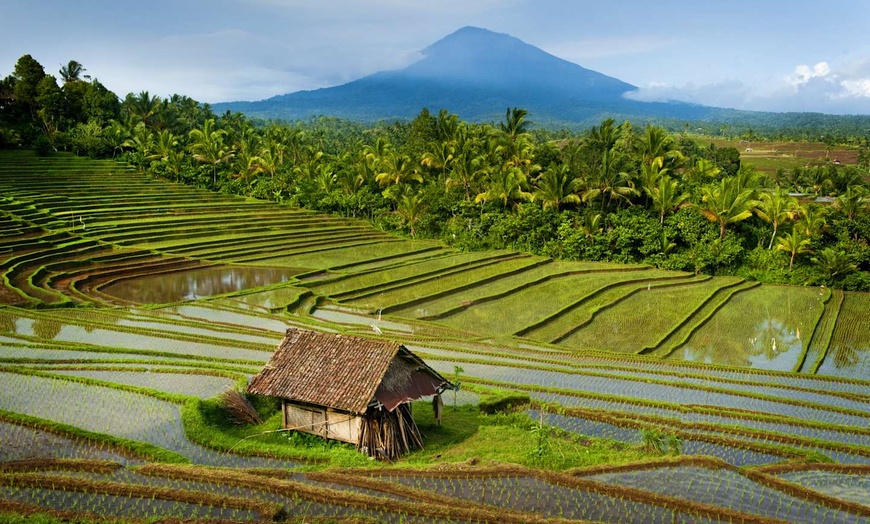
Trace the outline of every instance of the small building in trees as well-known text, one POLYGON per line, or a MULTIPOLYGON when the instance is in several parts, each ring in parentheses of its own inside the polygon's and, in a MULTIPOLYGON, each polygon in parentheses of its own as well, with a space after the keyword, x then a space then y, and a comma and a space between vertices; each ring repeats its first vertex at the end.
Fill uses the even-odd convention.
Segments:
POLYGON ((361 451, 371 456, 392 460, 411 450, 423 447, 421 437, 412 416, 410 402, 428 396, 434 396, 433 405, 439 418, 441 392, 454 386, 400 343, 338 334, 320 333, 290 327, 277 350, 261 372, 252 378, 248 389, 249 393, 281 398, 283 427, 353 444, 361 451))

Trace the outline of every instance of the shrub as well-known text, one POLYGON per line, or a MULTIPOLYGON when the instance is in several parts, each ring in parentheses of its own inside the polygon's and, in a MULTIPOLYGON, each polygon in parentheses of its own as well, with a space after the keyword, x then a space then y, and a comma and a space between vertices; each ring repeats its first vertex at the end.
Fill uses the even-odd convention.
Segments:
POLYGON ((491 394, 485 394, 481 396, 479 403, 480 411, 487 414, 506 413, 513 411, 522 406, 530 404, 530 397, 527 393, 517 392, 498 392, 491 394))

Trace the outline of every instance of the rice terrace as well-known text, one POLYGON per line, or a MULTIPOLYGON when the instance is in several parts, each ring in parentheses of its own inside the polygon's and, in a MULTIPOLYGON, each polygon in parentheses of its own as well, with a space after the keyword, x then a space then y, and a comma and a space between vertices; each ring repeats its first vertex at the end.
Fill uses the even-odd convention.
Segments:
POLYGON ((0 311, 0 480, 0 508, 23 515, 52 510, 71 518, 95 517, 382 522, 870 522, 870 351, 869 294, 836 289, 765 284, 731 276, 709 276, 628 264, 563 261, 511 251, 462 252, 433 241, 405 239, 377 230, 363 220, 332 216, 250 198, 222 195, 151 177, 122 162, 90 160, 61 153, 39 157, 29 151, 1 151, 0 156, 2 307, 0 311), (392 463, 370 460, 349 446, 280 430, 281 416, 267 399, 252 399, 265 422, 234 425, 224 406, 228 388, 242 388, 267 362, 288 326, 402 343, 461 388, 444 396, 443 423, 437 426, 425 399, 413 407, 425 446, 392 463))

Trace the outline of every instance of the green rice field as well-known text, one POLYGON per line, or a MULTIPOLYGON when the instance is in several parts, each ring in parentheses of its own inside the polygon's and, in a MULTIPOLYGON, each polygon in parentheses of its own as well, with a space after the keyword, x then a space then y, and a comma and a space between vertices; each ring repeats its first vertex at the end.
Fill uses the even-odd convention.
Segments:
POLYGON ((761 284, 736 277, 707 277, 640 266, 559 261, 517 252, 462 252, 435 242, 396 238, 356 219, 321 215, 283 205, 210 193, 144 176, 121 163, 0 151, 0 443, 0 515, 55 511, 65 519, 91 515, 122 518, 321 522, 793 522, 870 523, 870 351, 869 294, 761 284), (415 408, 429 450, 416 451, 394 464, 372 462, 348 448, 276 432, 281 415, 258 426, 223 428, 218 398, 229 389, 242 387, 268 360, 288 326, 401 342, 462 388, 455 399, 448 392, 442 429, 415 408), (511 441, 473 447, 497 429, 522 434, 531 448, 505 461, 511 441), (482 415, 477 406, 496 395, 524 399, 510 414, 482 415), (622 461, 603 464, 592 460, 602 445, 621 451, 622 461), (457 427, 473 415, 474 431, 457 427))

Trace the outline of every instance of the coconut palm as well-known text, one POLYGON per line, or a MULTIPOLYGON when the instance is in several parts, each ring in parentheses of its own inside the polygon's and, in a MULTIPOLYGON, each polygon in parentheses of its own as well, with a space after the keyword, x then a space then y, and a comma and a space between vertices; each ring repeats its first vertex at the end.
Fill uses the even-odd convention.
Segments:
POLYGON ((423 153, 420 164, 441 173, 445 173, 448 169, 455 156, 455 145, 450 141, 433 144, 432 150, 423 153))
POLYGON ((475 199, 476 203, 497 201, 501 201, 505 209, 512 203, 532 200, 533 196, 530 192, 526 191, 527 181, 526 177, 522 170, 513 166, 508 166, 491 173, 487 190, 477 195, 475 199))
POLYGON ((581 201, 580 197, 576 194, 577 186, 576 182, 568 166, 564 165, 551 165, 537 178, 537 189, 534 193, 535 198, 541 201, 544 209, 548 209, 552 208, 558 211, 565 204, 579 204, 581 201))
POLYGON ((129 137, 129 133, 126 127, 120 123, 114 120, 112 120, 108 126, 104 128, 102 134, 104 142, 112 151, 112 158, 114 158, 117 153, 123 151, 126 142, 129 137))
POLYGON ((638 179, 639 185, 645 193, 649 195, 650 190, 658 187, 660 179, 668 174, 671 169, 663 167, 664 157, 657 157, 649 162, 642 162, 640 168, 640 173, 638 179))
POLYGON ((796 198, 790 196, 778 186, 775 191, 771 193, 765 192, 761 194, 756 211, 757 216, 766 222, 770 223, 773 229, 769 244, 768 249, 772 249, 774 241, 778 231, 779 226, 786 222, 795 220, 798 215, 798 203, 796 198))
POLYGON ((129 115, 138 121, 145 123, 146 126, 152 126, 155 117, 160 108, 161 99, 156 95, 152 97, 148 91, 143 91, 136 95, 128 95, 124 102, 124 106, 129 115))
POLYGON ((217 164, 224 163, 233 156, 233 152, 224 143, 224 137, 227 131, 220 129, 215 129, 215 119, 209 119, 204 122, 202 129, 194 129, 189 132, 189 137, 191 141, 189 148, 193 158, 198 162, 212 166, 213 180, 213 184, 216 184, 217 164))
POLYGON ((616 144, 620 136, 620 132, 619 128, 614 126, 614 119, 609 118, 601 122, 600 126, 593 126, 590 131, 586 141, 590 148, 594 151, 600 154, 613 148, 616 144))
POLYGON ((853 220, 867 209, 868 205, 867 195, 867 191, 864 187, 858 186, 849 186, 845 192, 834 200, 834 207, 843 212, 849 220, 853 220))
POLYGON ((479 179, 488 172, 486 160, 485 156, 469 148, 463 148, 456 156, 451 164, 445 180, 445 185, 447 189, 460 186, 463 187, 466 201, 470 199, 472 188, 476 186, 479 179))
POLYGON ((810 204, 798 207, 799 220, 795 226, 800 228, 804 236, 811 238, 820 234, 827 224, 825 208, 810 204))
POLYGON ((777 249, 786 252, 790 254, 790 258, 789 271, 793 269, 794 260, 798 254, 810 253, 810 239, 805 236, 801 228, 794 227, 789 234, 782 236, 778 241, 777 249))
POLYGON ((174 151, 178 145, 178 137, 168 130, 163 130, 157 134, 156 140, 154 144, 153 150, 149 156, 150 159, 163 160, 167 159, 173 150, 174 151))
POLYGON ((579 224, 579 228, 585 235, 588 242, 590 240, 602 230, 601 221, 603 216, 599 213, 586 213, 583 222, 579 224))
POLYGON ((663 224, 665 215, 683 205, 689 199, 690 195, 684 192, 680 194, 679 187, 679 181, 666 175, 659 178, 656 185, 651 188, 644 188, 652 202, 653 208, 660 214, 660 224, 663 224))
POLYGON ((155 144, 154 135, 142 121, 133 128, 132 132, 128 138, 124 140, 122 146, 127 149, 133 150, 136 154, 136 158, 134 162, 139 167, 140 171, 144 170, 146 165, 152 154, 155 144))
POLYGON ((409 228, 410 235, 415 238, 415 225, 425 213, 427 207, 421 195, 407 188, 400 196, 397 202, 397 207, 395 212, 404 219, 409 228))
POLYGON ((267 136, 262 143, 262 145, 257 155, 260 159, 263 171, 269 173, 270 177, 274 179, 275 174, 279 168, 283 165, 286 151, 284 146, 275 136, 267 136))
POLYGON ((704 217, 720 225, 720 241, 725 236, 727 225, 742 221, 751 217, 758 203, 754 198, 754 190, 742 188, 739 181, 736 177, 729 177, 724 179, 717 185, 707 185, 702 188, 702 194, 701 203, 697 206, 704 217))
POLYGON ((510 141, 516 141, 521 136, 528 134, 530 124, 526 119, 528 112, 524 109, 516 108, 507 108, 505 117, 505 121, 499 123, 499 131, 510 141))
POLYGON ((686 170, 685 175, 686 179, 694 183, 699 184, 710 181, 720 174, 722 170, 715 162, 705 158, 698 158, 692 167, 686 170))
POLYGON ((391 153, 379 159, 379 164, 380 172, 375 176, 375 180, 383 187, 387 187, 407 183, 414 181, 422 184, 423 178, 415 164, 408 155, 395 153, 391 153))
POLYGON ((618 167, 622 159, 621 155, 614 150, 606 150, 602 155, 602 160, 596 171, 591 175, 590 188, 585 191, 582 197, 583 202, 588 202, 597 198, 601 199, 600 211, 603 215, 609 205, 615 201, 629 201, 630 197, 635 196, 638 192, 628 174, 619 170, 618 167))
MULTIPOLYGON (((70 60, 67 65, 64 66, 60 69, 59 73, 64 83, 73 82, 80 80, 82 75, 86 69, 78 62, 74 60, 70 60)), ((86 76, 85 78, 90 78, 86 76)))

